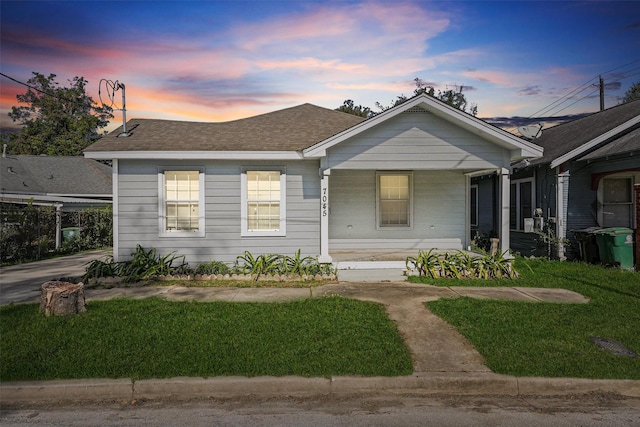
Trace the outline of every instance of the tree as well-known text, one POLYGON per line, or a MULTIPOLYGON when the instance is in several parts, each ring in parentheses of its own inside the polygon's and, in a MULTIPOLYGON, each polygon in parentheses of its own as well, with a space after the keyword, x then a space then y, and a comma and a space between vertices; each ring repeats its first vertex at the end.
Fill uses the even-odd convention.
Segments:
POLYGON ((55 80, 56 74, 44 75, 33 71, 33 77, 27 81, 29 88, 27 92, 17 96, 17 101, 27 106, 13 106, 9 116, 15 122, 19 122, 22 126, 21 131, 10 136, 9 151, 14 154, 51 155, 82 155, 82 150, 101 137, 99 130, 107 126, 113 116, 111 107, 96 107, 92 98, 86 94, 85 88, 88 83, 83 77, 75 77, 69 81, 69 87, 61 87, 55 80))
MULTIPOLYGON (((469 108, 469 113, 475 117, 478 111, 476 103, 469 105, 463 92, 464 86, 457 86, 453 89, 448 89, 444 91, 438 90, 437 95, 434 87, 426 84, 419 78, 414 79, 416 87, 413 96, 424 94, 434 97, 447 104, 464 112, 469 108)), ((367 107, 357 106, 355 108, 353 100, 345 100, 342 106, 337 109, 337 110, 365 117, 370 117, 377 114, 367 107), (368 115, 361 114, 365 110, 368 115)), ((382 112, 392 108, 405 102, 410 98, 403 94, 396 97, 391 106, 386 106, 376 101, 376 107, 382 112)))
POLYGON ((368 118, 374 115, 373 111, 369 107, 365 107, 361 105, 355 106, 354 101, 349 99, 344 101, 343 105, 335 110, 358 116, 368 118))
POLYGON ((623 99, 622 98, 622 103, 626 103, 631 102, 635 100, 639 100, 640 98, 640 81, 635 83, 625 92, 625 95, 623 99))

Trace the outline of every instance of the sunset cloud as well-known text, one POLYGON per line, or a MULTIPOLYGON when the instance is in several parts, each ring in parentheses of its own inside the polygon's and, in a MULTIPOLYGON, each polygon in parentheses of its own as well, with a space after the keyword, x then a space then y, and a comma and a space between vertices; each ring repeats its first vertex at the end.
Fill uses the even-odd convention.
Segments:
MULTIPOLYGON (((61 85, 75 76, 84 76, 91 84, 86 88, 96 101, 100 79, 117 80, 127 85, 127 117, 155 117, 190 120, 226 120, 275 110, 306 102, 336 109, 346 98, 373 108, 376 101, 384 102, 401 94, 412 95, 416 76, 440 90, 464 84, 469 101, 478 103, 480 115, 528 114, 550 103, 600 73, 615 69, 616 74, 607 76, 607 95, 612 103, 634 82, 628 68, 615 68, 636 60, 628 56, 639 49, 637 38, 628 37, 635 27, 624 2, 606 5, 590 1, 578 10, 529 2, 492 3, 488 2, 434 3, 415 0, 398 1, 355 1, 309 2, 31 2, 7 1, 0 3, 0 48, 2 52, 2 72, 22 81, 29 80, 32 71, 57 74, 61 85), (547 16, 544 27, 522 26, 520 17, 543 13, 547 16), (603 10, 618 12, 605 23, 600 18, 603 10)), ((26 90, 3 79, 0 83, 0 124, 5 125, 16 94, 26 90)), ((578 103, 572 109, 587 108, 578 103)))

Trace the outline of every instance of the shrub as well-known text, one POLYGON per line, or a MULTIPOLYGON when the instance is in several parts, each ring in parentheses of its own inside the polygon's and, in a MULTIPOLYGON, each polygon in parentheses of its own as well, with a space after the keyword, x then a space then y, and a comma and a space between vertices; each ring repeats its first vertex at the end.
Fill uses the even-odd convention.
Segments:
POLYGON ((434 278, 454 278, 458 279, 469 278, 491 279, 500 278, 515 278, 519 276, 513 268, 510 259, 506 258, 504 254, 497 253, 493 255, 488 255, 475 257, 460 251, 455 254, 445 253, 441 254, 435 253, 433 248, 427 252, 420 250, 417 257, 408 257, 406 260, 406 266, 408 270, 417 272, 419 276, 434 278))
POLYGON ((131 260, 120 262, 115 262, 112 257, 110 261, 94 260, 88 264, 83 280, 94 279, 104 277, 122 277, 128 282, 132 282, 151 279, 157 276, 175 274, 186 274, 189 270, 188 264, 184 260, 184 256, 178 256, 173 252, 163 256, 159 255, 155 248, 146 251, 142 246, 137 245, 136 251, 131 254, 132 258, 131 260), (177 260, 179 264, 174 264, 177 260))
POLYGON ((195 274, 207 274, 209 275, 214 274, 218 275, 219 274, 223 275, 229 273, 230 271, 229 267, 225 263, 218 261, 211 261, 209 262, 200 264, 195 270, 195 274))

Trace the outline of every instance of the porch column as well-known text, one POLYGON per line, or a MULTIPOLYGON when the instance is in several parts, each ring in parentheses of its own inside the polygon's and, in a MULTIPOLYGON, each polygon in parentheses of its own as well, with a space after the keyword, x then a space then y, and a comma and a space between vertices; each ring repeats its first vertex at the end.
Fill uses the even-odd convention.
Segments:
POLYGON ((498 170, 500 191, 499 220, 499 228, 498 232, 499 236, 499 249, 500 253, 505 255, 505 257, 509 257, 508 251, 510 247, 509 231, 510 229, 510 174, 508 169, 502 168, 498 170))
POLYGON ((56 221, 56 231, 55 248, 58 249, 61 247, 62 221, 61 214, 62 216, 62 204, 57 204, 55 205, 56 209, 55 217, 56 221))
POLYGON ((320 255, 317 260, 321 263, 331 263, 332 259, 329 254, 329 236, 328 238, 329 230, 329 178, 330 170, 321 171, 321 183, 320 206, 320 255))
POLYGON ((564 191, 566 182, 569 176, 569 172, 560 172, 560 167, 557 168, 556 199, 556 237, 558 240, 557 250, 559 260, 566 260, 565 250, 565 246, 563 242, 566 237, 565 213, 564 200, 564 191))

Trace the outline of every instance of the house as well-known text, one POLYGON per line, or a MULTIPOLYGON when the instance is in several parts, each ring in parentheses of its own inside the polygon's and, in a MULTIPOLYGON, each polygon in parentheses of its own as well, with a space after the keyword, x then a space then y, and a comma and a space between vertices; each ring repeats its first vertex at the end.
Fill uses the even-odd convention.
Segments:
POLYGON ((508 211, 509 165, 513 160, 541 157, 543 149, 424 94, 369 119, 363 118, 307 104, 244 119, 221 123, 198 123, 142 119, 130 120, 126 135, 119 129, 90 146, 83 152, 87 158, 113 161, 114 226, 114 258, 124 260, 140 245, 157 248, 161 253, 176 251, 192 264, 215 260, 231 263, 246 250, 255 254, 276 253, 292 255, 300 248, 302 255, 318 256, 321 262, 330 263, 339 251, 446 249, 466 249, 470 243, 470 178, 475 175, 499 170, 504 227, 499 230, 503 250, 509 247, 508 211))
POLYGON ((60 217, 62 212, 70 212, 92 207, 102 207, 112 204, 112 171, 110 167, 95 160, 85 158, 81 156, 54 156, 8 155, 4 152, 0 160, 0 201, 4 204, 28 204, 47 206, 55 206, 58 213, 56 224, 56 248, 60 247, 61 225, 60 217))
MULTIPOLYGON (((569 239, 569 246, 560 245, 557 255, 561 258, 578 258, 579 246, 575 239, 575 232, 593 227, 620 227, 637 228, 636 209, 633 194, 634 184, 640 183, 640 100, 616 106, 588 116, 543 130, 540 137, 532 141, 544 148, 544 155, 538 158, 515 162, 512 166, 510 227, 512 249, 525 255, 536 253, 536 234, 532 233, 536 228, 552 230, 559 239, 569 239)), ((489 175, 483 179, 475 179, 473 183, 481 197, 477 202, 481 207, 477 227, 479 231, 486 233, 493 227, 492 210, 492 179, 489 175)))

